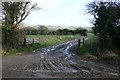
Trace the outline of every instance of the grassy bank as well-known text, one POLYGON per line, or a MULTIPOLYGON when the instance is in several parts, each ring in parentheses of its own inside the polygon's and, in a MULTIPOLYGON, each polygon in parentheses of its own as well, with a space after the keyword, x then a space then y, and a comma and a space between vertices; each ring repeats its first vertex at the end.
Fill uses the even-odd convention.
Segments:
POLYGON ((31 51, 36 50, 36 49, 45 47, 53 45, 67 41, 72 39, 76 37, 75 36, 69 35, 59 36, 61 35, 28 35, 25 37, 30 38, 40 38, 40 42, 38 43, 30 44, 22 45, 16 49, 11 49, 6 52, 1 53, 4 55, 9 55, 20 54, 24 54, 28 52, 29 53, 31 51))

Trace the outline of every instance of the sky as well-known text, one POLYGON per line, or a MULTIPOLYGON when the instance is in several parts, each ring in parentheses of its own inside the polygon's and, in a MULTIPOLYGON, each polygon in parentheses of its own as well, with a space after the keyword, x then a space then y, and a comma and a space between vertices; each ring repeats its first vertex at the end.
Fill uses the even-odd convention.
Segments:
POLYGON ((73 26, 92 27, 92 25, 90 21, 93 17, 89 14, 86 13, 86 7, 85 5, 94 0, 32 0, 35 2, 43 9, 32 12, 31 13, 25 20, 24 23, 34 25, 53 25, 68 26, 73 26))

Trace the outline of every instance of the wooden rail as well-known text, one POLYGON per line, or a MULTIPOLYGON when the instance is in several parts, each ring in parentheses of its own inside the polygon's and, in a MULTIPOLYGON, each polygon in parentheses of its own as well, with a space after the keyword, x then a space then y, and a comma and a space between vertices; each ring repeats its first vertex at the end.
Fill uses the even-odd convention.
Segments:
POLYGON ((28 38, 24 37, 22 43, 22 44, 26 45, 27 44, 31 44, 38 43, 42 40, 39 38, 28 38))

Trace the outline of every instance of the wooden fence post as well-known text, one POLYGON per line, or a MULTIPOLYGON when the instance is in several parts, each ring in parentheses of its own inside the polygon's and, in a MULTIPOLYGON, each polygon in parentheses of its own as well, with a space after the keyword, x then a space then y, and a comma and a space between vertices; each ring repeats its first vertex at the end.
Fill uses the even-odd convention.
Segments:
POLYGON ((78 39, 78 47, 82 46, 81 45, 81 39, 78 39))
POLYGON ((83 36, 83 42, 81 43, 85 44, 85 38, 83 36))
POLYGON ((34 39, 33 37, 32 43, 34 44, 34 39))
POLYGON ((39 43, 40 41, 40 36, 39 38, 39 43))
POLYGON ((26 45, 26 37, 24 37, 23 45, 26 45))

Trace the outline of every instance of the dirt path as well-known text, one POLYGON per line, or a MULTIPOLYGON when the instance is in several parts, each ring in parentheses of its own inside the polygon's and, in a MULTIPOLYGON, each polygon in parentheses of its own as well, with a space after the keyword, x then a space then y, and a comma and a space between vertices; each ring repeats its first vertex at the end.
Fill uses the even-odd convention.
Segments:
POLYGON ((47 48, 38 49, 34 52, 35 54, 24 55, 10 56, 5 56, 2 58, 3 66, 3 78, 23 78, 80 78, 85 77, 89 78, 93 77, 98 78, 100 77, 105 78, 117 78, 118 76, 118 67, 116 67, 116 69, 109 68, 109 67, 103 64, 96 63, 91 61, 87 61, 82 59, 77 55, 76 55, 69 50, 71 47, 77 44, 77 42, 76 40, 72 40, 65 43, 53 46, 45 47, 47 48))

